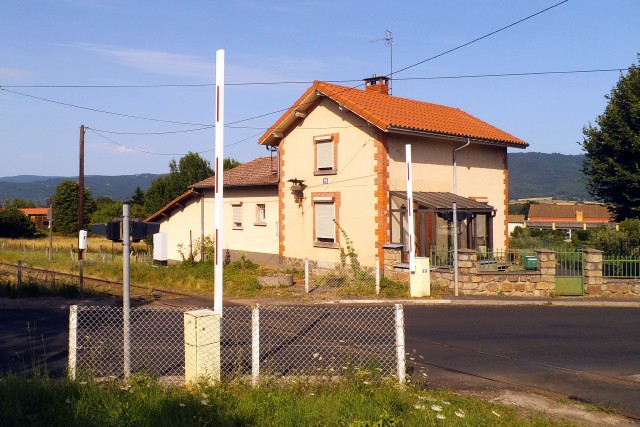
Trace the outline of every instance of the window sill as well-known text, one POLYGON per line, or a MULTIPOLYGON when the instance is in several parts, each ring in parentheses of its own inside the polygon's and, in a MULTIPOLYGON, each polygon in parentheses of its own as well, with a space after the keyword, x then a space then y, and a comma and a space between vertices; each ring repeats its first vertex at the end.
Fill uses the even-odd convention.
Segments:
POLYGON ((325 169, 321 170, 316 170, 313 172, 314 176, 331 175, 335 175, 338 173, 337 169, 325 169))
POLYGON ((338 249, 339 247, 339 245, 335 242, 317 242, 317 241, 312 243, 314 247, 325 248, 338 249))
POLYGON ((233 230, 243 230, 243 227, 233 226, 235 227, 232 227, 233 230))
POLYGON ((259 226, 263 227, 268 225, 267 224, 266 222, 256 222, 252 225, 257 226, 259 226))

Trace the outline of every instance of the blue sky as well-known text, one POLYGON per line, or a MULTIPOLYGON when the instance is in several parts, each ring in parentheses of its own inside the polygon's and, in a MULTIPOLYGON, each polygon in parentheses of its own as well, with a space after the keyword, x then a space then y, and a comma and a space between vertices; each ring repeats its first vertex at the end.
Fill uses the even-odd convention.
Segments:
MULTIPOLYGON (((257 137, 280 116, 272 113, 287 108, 314 80, 343 81, 349 86, 358 86, 358 79, 390 72, 390 48, 373 40, 383 38, 387 29, 394 33, 393 66, 397 71, 476 39, 554 5, 562 0, 344 1, 231 1, 26 0, 3 2, 0 33, 0 103, 1 131, 0 177, 25 174, 77 176, 80 124, 88 127, 85 138, 85 173, 109 175, 168 172, 168 162, 191 150, 213 160, 214 129, 200 129, 213 123, 215 77, 215 51, 224 48, 226 59, 226 123, 249 119, 225 130, 225 156, 245 161, 268 153, 257 145, 257 137), (292 82, 308 82, 300 84, 239 85, 230 84, 292 82), (112 86, 175 85, 162 87, 116 87, 112 86), (89 88, 28 86, 107 86, 89 88)), ((443 79, 423 79, 475 75, 626 68, 636 62, 640 46, 640 0, 570 0, 539 15, 455 51, 395 74, 394 95, 460 108, 530 143, 529 151, 580 154, 583 127, 602 113, 609 93, 619 78, 619 72, 443 79)))

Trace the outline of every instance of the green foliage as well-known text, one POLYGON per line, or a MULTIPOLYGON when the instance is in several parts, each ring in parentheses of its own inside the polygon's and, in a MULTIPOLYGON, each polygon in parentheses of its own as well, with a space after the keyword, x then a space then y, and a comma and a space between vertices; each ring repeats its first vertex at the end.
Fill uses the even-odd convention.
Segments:
POLYGON ((564 421, 555 422, 539 414, 459 396, 453 393, 424 391, 413 386, 399 387, 393 382, 357 375, 353 380, 318 382, 293 379, 288 383, 267 382, 256 388, 246 384, 194 384, 189 387, 163 386, 152 377, 144 375, 133 376, 131 383, 114 380, 93 381, 90 377, 82 381, 58 380, 36 375, 27 379, 14 376, 0 377, 0 410, 3 414, 4 426, 182 426, 329 426, 378 427, 444 425, 456 426, 499 425, 538 426, 569 425, 564 421))
POLYGON ((122 215, 122 202, 117 201, 107 196, 100 196, 95 200, 96 206, 96 210, 92 213, 91 218, 91 223, 109 222, 122 215))
POLYGON ((343 270, 346 266, 347 259, 348 258, 351 269, 354 274, 360 271, 361 267, 358 258, 358 254, 353 245, 353 242, 347 234, 345 230, 334 220, 334 222, 338 227, 344 239, 345 245, 344 247, 341 242, 339 243, 340 263, 343 270))
POLYGON ((210 166, 210 162, 206 160, 196 153, 189 152, 177 162, 173 159, 169 164, 170 174, 154 180, 146 193, 144 203, 145 210, 148 215, 152 214, 160 209, 172 200, 187 190, 189 186, 205 179, 213 175, 213 171, 210 166))
POLYGON ((215 242, 213 236, 209 235, 202 238, 197 238, 193 243, 190 248, 183 244, 177 244, 177 250, 181 257, 183 262, 193 263, 201 260, 204 254, 204 261, 210 261, 214 259, 215 242))
MULTIPOLYGON (((78 232, 78 216, 79 184, 74 181, 67 180, 62 182, 56 187, 54 195, 54 212, 53 231, 64 234, 73 234, 78 232)), ((88 229, 91 215, 96 208, 90 189, 84 188, 84 214, 83 229, 88 229)))
POLYGON ((607 255, 625 255, 629 254, 640 247, 640 219, 630 219, 621 222, 619 225, 619 232, 611 228, 601 228, 594 231, 590 237, 590 244, 597 249, 601 250, 607 255))
POLYGON ((16 205, 12 205, 0 211, 0 237, 18 238, 23 237, 33 237, 37 231, 35 225, 16 205))
POLYGON ((616 219, 620 221, 629 218, 640 218, 640 152, 640 66, 632 65, 626 74, 621 77, 607 98, 609 102, 604 111, 596 120, 596 127, 590 124, 583 128, 584 139, 581 144, 586 154, 583 170, 588 179, 587 186, 589 193, 608 204, 616 219))
POLYGON ((138 186, 137 186, 134 191, 133 195, 131 196, 130 201, 133 205, 138 205, 143 206, 145 202, 145 194, 143 190, 138 186))
POLYGON ((223 161, 223 170, 226 171, 234 168, 240 165, 242 163, 237 160, 238 159, 232 158, 225 158, 223 161))

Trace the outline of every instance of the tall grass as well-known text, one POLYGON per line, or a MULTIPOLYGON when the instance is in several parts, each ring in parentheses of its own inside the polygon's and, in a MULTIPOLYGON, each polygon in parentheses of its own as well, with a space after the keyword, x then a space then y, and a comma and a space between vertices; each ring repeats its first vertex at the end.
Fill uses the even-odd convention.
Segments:
POLYGON ((134 377, 128 384, 115 380, 78 382, 37 377, 26 379, 14 376, 0 377, 0 408, 3 426, 205 426, 382 426, 422 426, 437 425, 460 426, 478 425, 539 426, 570 425, 563 421, 553 421, 538 413, 521 411, 445 392, 425 391, 412 386, 402 387, 388 381, 370 382, 364 377, 356 380, 327 383, 315 383, 304 380, 282 383, 271 382, 255 388, 245 384, 231 384, 179 386, 163 386, 147 376, 134 377))

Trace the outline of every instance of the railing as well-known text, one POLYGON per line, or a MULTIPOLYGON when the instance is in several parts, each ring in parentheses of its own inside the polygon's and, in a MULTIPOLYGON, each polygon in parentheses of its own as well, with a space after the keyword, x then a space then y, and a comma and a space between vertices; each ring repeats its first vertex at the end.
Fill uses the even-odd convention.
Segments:
POLYGON ((602 260, 603 270, 603 277, 628 278, 640 278, 640 256, 628 256, 604 255, 602 260))

